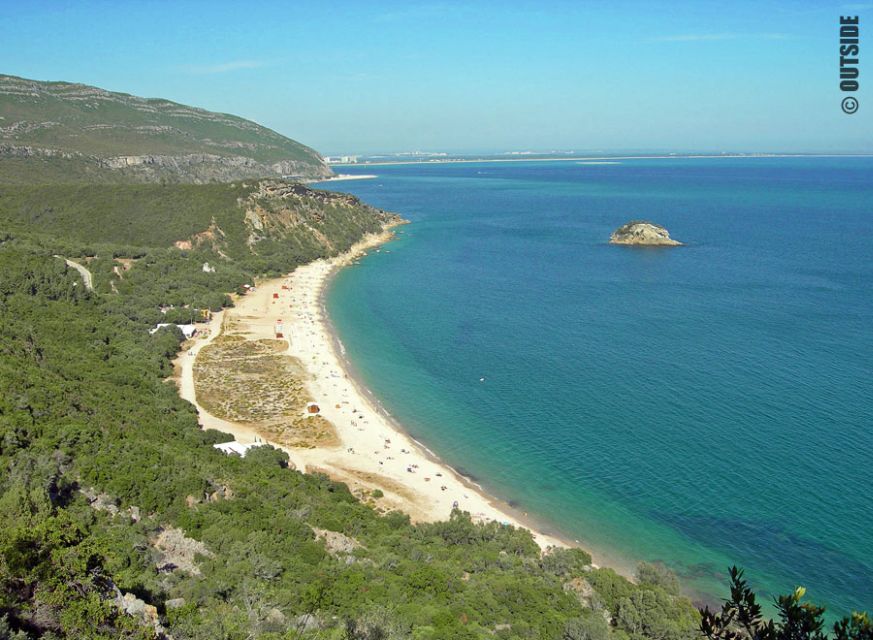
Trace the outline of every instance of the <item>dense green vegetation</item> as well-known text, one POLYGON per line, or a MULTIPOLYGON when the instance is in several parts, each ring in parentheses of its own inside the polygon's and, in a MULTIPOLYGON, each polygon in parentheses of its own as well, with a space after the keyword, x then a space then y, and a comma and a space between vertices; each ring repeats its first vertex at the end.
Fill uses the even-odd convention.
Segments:
POLYGON ((67 238, 77 243, 96 243, 140 247, 169 247, 179 240, 185 240, 209 227, 213 220, 222 228, 239 236, 244 233, 243 220, 237 200, 247 195, 250 190, 241 184, 225 185, 81 185, 0 186, 0 220, 8 230, 28 233, 38 231, 51 238, 67 238))
POLYGON ((285 159, 318 162, 320 157, 314 150, 255 123, 233 115, 211 112, 161 99, 148 99, 80 84, 63 82, 44 82, 0 74, 0 115, 4 116, 4 127, 14 124, 53 123, 42 127, 20 126, 3 136, 20 144, 42 146, 87 154, 104 155, 169 154, 198 152, 222 155, 240 155, 267 163, 285 159))
MULTIPOLYGON (((166 381, 181 335, 168 329, 149 336, 153 281, 129 280, 119 292, 85 292, 79 275, 33 240, 3 234, 0 256, 0 501, 0 626, 9 637, 156 637, 154 628, 140 617, 121 613, 118 594, 130 593, 152 606, 173 638, 592 638, 692 638, 698 622, 689 601, 677 594, 673 581, 631 583, 607 570, 591 570, 589 556, 580 550, 561 550, 542 557, 529 532, 492 523, 483 527, 457 511, 448 522, 412 526, 404 514, 379 515, 329 478, 289 470, 283 453, 265 447, 242 459, 225 456, 209 446, 224 437, 199 430, 193 410, 166 381), (164 566, 154 538, 169 526, 204 544, 209 553, 196 556, 200 575, 164 566), (361 544, 351 553, 329 553, 312 529, 338 531, 361 544)), ((169 267, 183 252, 148 254, 154 269, 169 267)), ((190 283, 190 296, 216 294, 209 279, 190 283)))
MULTIPOLYGON (((99 257, 105 262, 94 265, 98 273, 103 266, 103 282, 107 288, 114 258, 141 258, 148 255, 160 261, 160 268, 145 273, 141 265, 123 278, 137 280, 140 292, 143 287, 154 288, 154 279, 173 271, 180 288, 186 288, 181 279, 205 279, 200 271, 205 261, 216 267, 218 273, 209 286, 212 294, 233 290, 239 283, 248 281, 241 274, 275 275, 285 273, 299 264, 347 249, 364 234, 375 232, 394 217, 364 204, 350 195, 332 194, 281 181, 258 181, 227 184, 199 185, 101 185, 85 184, 63 185, 0 185, 0 229, 36 238, 52 252, 69 257, 99 257), (260 230, 246 222, 246 213, 256 210, 265 218, 260 230), (170 249, 177 242, 191 243, 184 253, 170 249), (261 192, 262 187, 274 190, 266 195, 261 192)), ((142 264, 154 266, 153 259, 142 264)))
POLYGON ((84 178, 102 181, 166 178, 201 183, 208 173, 203 174, 204 158, 199 159, 200 167, 168 163, 162 166, 116 169, 99 160, 119 156, 158 156, 179 158, 195 154, 230 158, 232 162, 219 163, 212 169, 225 180, 247 177, 277 177, 284 174, 303 176, 323 176, 329 173, 318 154, 310 148, 253 122, 231 115, 211 112, 161 99, 148 99, 68 82, 43 82, 0 74, 0 157, 3 145, 50 150, 66 154, 65 158, 42 153, 21 157, 20 152, 4 154, 18 159, 12 166, 0 166, 0 182, 71 181, 84 178), (21 167, 34 167, 36 175, 22 176, 21 167))

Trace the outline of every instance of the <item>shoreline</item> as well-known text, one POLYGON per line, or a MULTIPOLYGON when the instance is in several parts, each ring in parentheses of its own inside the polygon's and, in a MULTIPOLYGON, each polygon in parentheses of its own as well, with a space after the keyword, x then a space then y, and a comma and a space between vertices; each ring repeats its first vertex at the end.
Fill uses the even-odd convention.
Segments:
MULTIPOLYGON (((461 472, 441 459, 438 454, 421 441, 411 435, 404 425, 387 410, 373 391, 366 385, 348 356, 343 343, 327 311, 326 300, 333 281, 345 265, 336 265, 326 278, 318 296, 318 304, 322 314, 322 322, 326 332, 330 339, 330 345, 345 374, 358 393, 369 400, 373 407, 391 426, 396 432, 402 434, 420 448, 423 455, 432 462, 449 471, 458 482, 479 494, 517 526, 528 529, 533 535, 539 543, 541 538, 556 541, 550 546, 573 547, 583 548, 595 558, 595 553, 578 541, 549 530, 534 518, 508 502, 489 493, 476 479, 461 472)), ((541 548, 547 548, 540 544, 541 548)))
MULTIPOLYGON (((446 464, 429 448, 409 435, 356 375, 325 309, 325 300, 329 286, 339 270, 393 239, 394 232, 388 227, 382 233, 370 235, 340 256, 303 265, 284 277, 256 282, 256 292, 234 299, 237 305, 214 315, 206 338, 197 338, 177 355, 179 394, 197 408, 202 428, 218 429, 244 444, 263 442, 285 451, 296 469, 303 472, 321 472, 346 484, 360 499, 373 500, 381 510, 401 510, 415 522, 446 521, 455 506, 479 522, 496 521, 529 530, 541 549, 573 546, 592 550, 550 531, 523 512, 487 493, 484 488, 446 464), (249 339, 274 338, 273 331, 278 318, 283 320, 288 347, 285 353, 301 362, 307 394, 320 406, 320 415, 334 426, 339 445, 306 448, 281 446, 259 432, 256 425, 227 421, 207 412, 197 403, 193 369, 198 352, 233 325, 235 335, 244 335, 249 339), (375 488, 383 491, 383 497, 374 500, 371 496, 375 488)), ((611 564, 624 574, 627 570, 611 564)))
MULTIPOLYGON (((327 312, 326 302, 332 282, 343 268, 355 260, 353 256, 347 263, 335 265, 326 278, 318 295, 318 303, 321 314, 321 321, 330 340, 330 345, 346 376, 360 394, 371 402, 374 408, 393 428, 420 448, 423 455, 437 465, 449 471, 457 481, 478 494, 515 526, 529 530, 544 552, 549 546, 581 549, 590 554, 593 568, 610 568, 631 581, 635 581, 636 561, 605 551, 578 539, 554 530, 549 524, 515 506, 507 499, 501 498, 489 492, 475 476, 470 476, 451 466, 426 444, 409 433, 405 426, 386 409, 377 396, 365 383, 347 354, 343 343, 327 312)), ((386 240, 383 244, 395 239, 392 232, 392 237, 386 240)), ((447 520, 447 515, 438 519, 447 520)))

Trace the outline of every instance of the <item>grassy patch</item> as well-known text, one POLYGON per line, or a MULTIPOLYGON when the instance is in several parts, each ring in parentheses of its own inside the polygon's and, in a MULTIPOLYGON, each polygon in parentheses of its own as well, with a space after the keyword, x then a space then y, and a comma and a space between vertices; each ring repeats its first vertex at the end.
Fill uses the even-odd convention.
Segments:
POLYGON ((306 417, 304 413, 306 404, 312 400, 306 391, 303 379, 306 372, 299 360, 286 354, 287 344, 284 340, 248 340, 238 335, 221 336, 199 352, 194 369, 195 385, 198 401, 207 411, 222 419, 252 426, 266 438, 283 445, 297 447, 337 446, 338 440, 333 426, 320 416, 306 417))

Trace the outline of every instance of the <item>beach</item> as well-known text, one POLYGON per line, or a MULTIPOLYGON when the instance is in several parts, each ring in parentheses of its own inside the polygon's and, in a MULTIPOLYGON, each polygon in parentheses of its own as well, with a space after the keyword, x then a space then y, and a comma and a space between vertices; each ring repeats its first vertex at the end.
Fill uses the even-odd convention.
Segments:
POLYGON ((286 277, 258 282, 255 291, 236 298, 234 307, 214 315, 207 330, 183 349, 176 362, 180 394, 197 408, 202 426, 228 433, 241 443, 265 442, 285 451, 298 471, 323 473, 347 484, 356 495, 369 498, 376 489, 385 494, 375 502, 380 509, 405 511, 414 522, 446 520, 455 507, 470 513, 475 521, 494 521, 529 528, 540 547, 567 546, 560 538, 532 528, 526 518, 487 494, 445 464, 423 446, 408 436, 363 385, 352 376, 341 352, 341 343, 334 334, 323 305, 323 295, 334 272, 381 246, 394 236, 389 229, 382 233, 368 236, 348 252, 329 260, 322 259, 300 267, 286 277), (288 345, 286 353, 303 363, 306 390, 321 414, 334 427, 338 443, 331 446, 291 447, 273 443, 267 435, 251 425, 225 420, 209 413, 197 401, 193 366, 200 351, 218 337, 226 327, 233 325, 235 335, 245 335, 248 340, 274 340, 276 324, 281 320, 288 345))
POLYGON ((852 232, 871 221, 871 158, 717 158, 625 162, 620 166, 578 166, 575 161, 477 165, 381 167, 379 180, 345 183, 343 190, 387 210, 402 211, 415 220, 399 242, 339 276, 330 290, 328 309, 355 365, 403 424, 453 466, 482 478, 482 485, 588 549, 603 567, 661 561, 680 575, 685 590, 709 602, 724 596, 724 567, 740 564, 773 594, 803 575, 835 612, 861 610, 871 599, 871 513, 856 513, 844 487, 868 487, 869 449, 869 441, 870 376, 871 244, 852 232), (688 244, 687 250, 655 252, 606 244, 615 228, 638 215, 663 225, 688 244), (833 193, 820 185, 846 177, 846 205, 838 221, 831 214, 833 193), (800 467, 814 492, 797 492, 793 472, 800 467), (749 456, 727 455, 740 442, 749 456))

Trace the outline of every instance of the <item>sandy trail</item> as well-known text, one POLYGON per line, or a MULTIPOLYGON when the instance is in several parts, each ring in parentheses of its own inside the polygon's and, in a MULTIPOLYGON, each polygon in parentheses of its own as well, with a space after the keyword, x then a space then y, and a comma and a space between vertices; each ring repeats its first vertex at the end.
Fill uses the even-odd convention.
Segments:
MULTIPOLYGON (((333 272, 366 252, 389 240, 393 234, 386 232, 365 238, 347 253, 329 260, 321 260, 299 267, 287 277, 259 282, 255 291, 237 299, 235 307, 214 315, 209 327, 208 337, 196 339, 177 359, 180 394, 197 408, 202 426, 232 434, 240 443, 252 443, 258 438, 286 451, 298 470, 310 472, 319 471, 347 484, 358 495, 379 488, 385 495, 375 502, 380 508, 403 510, 415 521, 434 521, 447 519, 455 504, 479 521, 493 520, 530 528, 506 506, 491 498, 437 459, 404 433, 375 403, 347 372, 342 358, 336 353, 335 343, 321 305, 321 295, 333 272), (233 322, 235 334, 254 340, 274 338, 275 326, 280 318, 284 326, 284 335, 290 344, 287 353, 299 359, 306 371, 306 390, 321 408, 321 415, 335 426, 340 446, 316 448, 281 447, 249 426, 227 421, 210 414, 197 403, 193 373, 194 362, 199 351, 218 336, 224 323, 233 322)), ((539 546, 566 546, 562 540, 533 530, 539 546)))
POLYGON ((82 277, 86 290, 93 291, 93 278, 89 269, 77 262, 63 257, 63 256, 56 255, 57 258, 63 259, 68 266, 78 271, 82 277))

